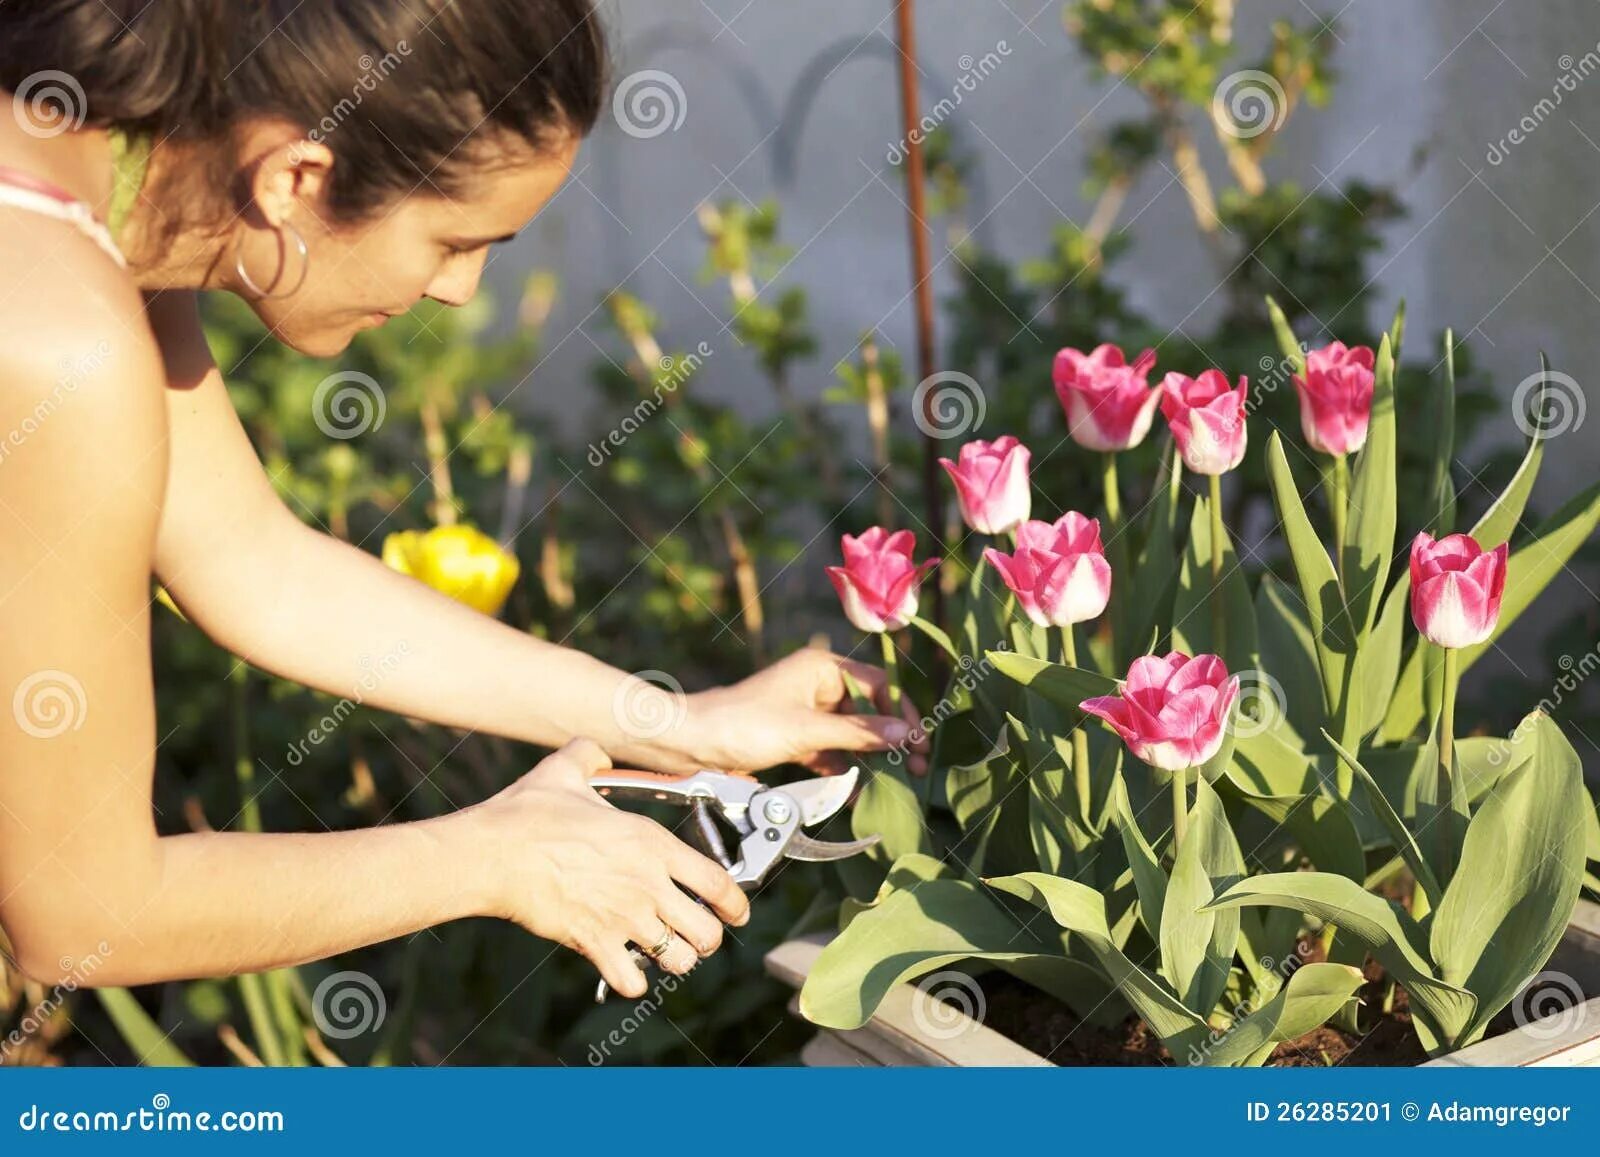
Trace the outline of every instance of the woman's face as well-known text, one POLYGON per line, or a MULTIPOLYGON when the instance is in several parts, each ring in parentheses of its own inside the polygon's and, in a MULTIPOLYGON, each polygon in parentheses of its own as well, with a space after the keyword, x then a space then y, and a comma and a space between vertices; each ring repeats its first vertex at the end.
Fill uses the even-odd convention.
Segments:
MULTIPOLYGON (((408 311, 425 297, 450 305, 464 305, 476 292, 491 244, 510 239, 546 205, 568 177, 580 141, 575 137, 565 146, 537 151, 523 144, 501 151, 493 164, 475 166, 457 193, 447 198, 419 175, 419 188, 371 218, 354 224, 329 226, 303 212, 290 220, 306 240, 308 261, 304 283, 285 297, 249 298, 256 313, 283 343, 317 358, 338 355, 357 334, 408 311)), ((257 229, 241 251, 255 280, 266 284, 281 260, 288 262, 282 280, 289 285, 299 276, 300 258, 294 248, 280 257, 277 240, 257 229)))

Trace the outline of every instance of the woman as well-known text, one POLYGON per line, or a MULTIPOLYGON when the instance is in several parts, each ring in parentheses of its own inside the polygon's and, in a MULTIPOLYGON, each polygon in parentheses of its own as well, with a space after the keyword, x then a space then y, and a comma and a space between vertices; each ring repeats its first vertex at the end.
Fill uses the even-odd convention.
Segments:
POLYGON ((0 523, 0 694, 13 695, 13 719, 0 720, 0 922, 22 969, 45 981, 104 942, 97 985, 264 970, 331 955, 463 916, 496 915, 585 954, 619 993, 647 991, 628 942, 657 951, 660 966, 680 974, 719 946, 724 922, 743 924, 749 905, 724 870, 650 821, 610 806, 587 787, 587 776, 616 762, 659 770, 757 769, 792 760, 829 771, 846 751, 880 750, 907 740, 903 719, 845 713, 844 671, 883 691, 881 671, 807 649, 742 682, 671 705, 683 724, 649 740, 627 734, 612 710, 625 673, 489 620, 302 524, 276 498, 231 407, 196 316, 198 290, 241 295, 281 342, 323 358, 426 297, 458 306, 474 295, 490 245, 514 235, 556 192, 605 104, 603 31, 583 0, 29 0, 0 6, 0 80, 16 116, 0 116, 0 431, 0 523), (156 833, 151 796, 155 728, 149 637, 152 575, 216 642, 260 668, 338 695, 361 680, 363 655, 406 654, 367 701, 388 710, 559 749, 499 796, 439 819, 361 831, 311 834, 156 833), (43 677, 82 688, 70 729, 31 726, 24 699, 43 677))

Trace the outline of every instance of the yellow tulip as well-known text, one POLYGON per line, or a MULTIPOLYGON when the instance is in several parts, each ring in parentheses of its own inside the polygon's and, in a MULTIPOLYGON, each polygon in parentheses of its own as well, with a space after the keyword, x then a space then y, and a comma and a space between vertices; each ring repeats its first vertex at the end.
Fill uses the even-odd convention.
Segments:
POLYGON ((387 565, 486 615, 498 615, 520 573, 519 561, 488 536, 468 525, 453 525, 422 531, 406 530, 387 535, 381 556, 387 565))

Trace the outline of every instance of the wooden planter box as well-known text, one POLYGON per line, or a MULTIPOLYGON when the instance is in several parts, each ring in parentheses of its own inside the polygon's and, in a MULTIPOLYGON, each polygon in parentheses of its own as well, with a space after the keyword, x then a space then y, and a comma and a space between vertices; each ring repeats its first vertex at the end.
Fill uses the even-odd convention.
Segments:
MULTIPOLYGON (((821 1029, 801 1051, 801 1061, 811 1067, 868 1066, 1051 1067, 1052 1062, 951 1007, 940 1015, 946 1022, 933 1034, 917 1013, 918 1002, 927 1000, 912 983, 903 983, 890 990, 870 1022, 855 1030, 821 1029)), ((1600 1066, 1600 906, 1582 899, 1566 934, 1545 970, 1572 980, 1588 1001, 1433 1061, 1428 1065, 1465 1067, 1600 1066)), ((765 956, 768 973, 799 990, 831 933, 820 933, 782 943, 765 956)), ((789 1003, 791 1013, 798 1016, 798 997, 789 1003)))

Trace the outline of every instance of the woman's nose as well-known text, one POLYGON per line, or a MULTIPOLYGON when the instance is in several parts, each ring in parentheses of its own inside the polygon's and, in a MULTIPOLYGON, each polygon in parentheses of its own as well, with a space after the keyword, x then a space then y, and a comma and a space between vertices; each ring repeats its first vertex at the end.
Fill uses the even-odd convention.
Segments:
POLYGON ((426 296, 448 306, 461 306, 470 301, 477 291, 486 262, 488 252, 486 248, 474 254, 464 254, 447 263, 425 292, 426 296))

